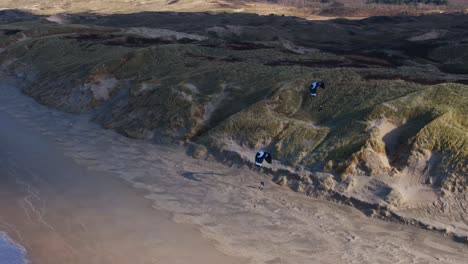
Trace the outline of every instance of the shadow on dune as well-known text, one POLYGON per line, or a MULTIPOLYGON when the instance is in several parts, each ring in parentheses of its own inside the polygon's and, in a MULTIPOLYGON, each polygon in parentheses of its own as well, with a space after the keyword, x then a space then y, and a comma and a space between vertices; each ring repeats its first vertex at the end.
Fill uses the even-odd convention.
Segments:
MULTIPOLYGON (((347 56, 348 61, 335 65, 329 65, 325 63, 325 67, 355 67, 359 68, 378 67, 397 67, 403 65, 409 60, 415 60, 419 63, 436 65, 443 73, 463 73, 467 55, 466 40, 468 36, 468 16, 461 14, 441 14, 417 16, 373 17, 361 20, 352 20, 338 19, 326 21, 310 21, 300 18, 271 15, 267 16, 243 13, 212 13, 142 12, 129 14, 113 14, 107 15, 91 13, 61 14, 55 16, 59 21, 72 24, 80 24, 122 28, 156 28, 201 35, 209 39, 199 44, 212 47, 231 48, 236 50, 266 48, 287 42, 302 47, 324 51, 347 56), (458 56, 446 55, 452 48, 457 50, 458 56)), ((20 10, 1 10, 0 15, 0 23, 6 23, 36 20, 42 23, 53 23, 45 20, 49 17, 36 15, 20 10)), ((146 46, 162 44, 156 40, 136 38, 121 42, 109 41, 109 45, 146 46)), ((316 66, 312 62, 278 61, 271 66, 282 65, 316 66)))

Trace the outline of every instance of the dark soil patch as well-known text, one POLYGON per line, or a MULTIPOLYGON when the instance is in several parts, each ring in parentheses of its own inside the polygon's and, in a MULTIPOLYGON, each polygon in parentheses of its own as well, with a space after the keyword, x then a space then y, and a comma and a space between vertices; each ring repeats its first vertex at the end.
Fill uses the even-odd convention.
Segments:
POLYGON ((341 61, 329 60, 315 61, 305 60, 301 61, 283 60, 273 61, 263 64, 269 66, 300 66, 318 68, 336 68, 340 67, 357 68, 365 68, 388 67, 386 63, 378 62, 372 62, 368 60, 363 60, 359 61, 355 60, 341 61))
POLYGON ((466 63, 455 63, 451 64, 447 63, 449 64, 443 64, 438 66, 439 70, 446 73, 457 74, 464 74, 468 73, 468 67, 466 63))
POLYGON ((361 63, 369 65, 385 67, 392 67, 396 66, 395 64, 391 62, 381 58, 371 57, 358 54, 352 54, 354 55, 350 55, 344 56, 347 58, 357 63, 361 63))
POLYGON ((232 63, 246 61, 242 59, 230 56, 224 57, 215 57, 211 56, 197 55, 190 53, 186 53, 187 58, 188 57, 195 58, 199 58, 203 60, 212 61, 226 62, 230 62, 232 63))
POLYGON ((400 49, 404 54, 412 58, 415 57, 423 58, 425 59, 429 59, 429 52, 433 49, 439 46, 440 44, 433 42, 413 42, 407 41, 398 46, 399 51, 400 49))
POLYGON ((325 67, 327 68, 340 67, 341 64, 342 66, 342 62, 336 61, 299 61, 283 60, 279 60, 277 61, 271 61, 264 64, 264 65, 269 66, 295 66, 316 67, 325 67))
POLYGON ((103 44, 105 45, 112 46, 116 46, 137 47, 145 47, 155 45, 162 45, 173 44, 174 42, 169 40, 161 39, 155 38, 157 39, 152 39, 136 37, 123 37, 121 38, 117 38, 105 41, 103 44))
POLYGON ((464 85, 468 85, 468 79, 463 79, 461 80, 456 80, 455 83, 464 84, 464 85))
POLYGON ((233 42, 235 43, 217 44, 208 44, 202 45, 202 46, 214 48, 219 48, 233 50, 249 50, 268 49, 273 49, 273 47, 258 43, 246 42, 233 42))
POLYGON ((20 32, 22 32, 22 30, 2 30, 2 33, 5 35, 9 36, 14 35, 20 32))
POLYGON ((445 79, 428 79, 412 78, 408 76, 396 75, 386 75, 374 74, 370 74, 368 75, 362 75, 363 78, 367 80, 402 80, 408 82, 412 82, 417 83, 423 85, 433 85, 445 83, 455 83, 464 84, 468 85, 468 79, 449 80, 445 79))
POLYGON ((66 39, 71 39, 76 40, 80 42, 85 41, 98 41, 107 40, 119 37, 121 37, 121 35, 107 34, 99 34, 91 33, 89 34, 79 34, 63 37, 66 39))
POLYGON ((379 51, 370 46, 356 44, 357 48, 347 49, 343 49, 342 44, 334 46, 325 46, 319 47, 321 50, 345 57, 356 62, 364 63, 366 64, 385 67, 395 67, 402 66, 404 62, 407 58, 402 55, 390 55, 384 50, 379 51), (362 50, 367 50, 365 52, 362 50))
POLYGON ((141 37, 120 35, 112 34, 81 34, 77 35, 64 37, 67 39, 73 39, 81 42, 85 41, 89 42, 90 41, 109 46, 115 46, 138 47, 146 47, 156 45, 179 44, 187 44, 195 42, 196 40, 185 38, 180 39, 176 40, 159 38, 145 38, 141 37))

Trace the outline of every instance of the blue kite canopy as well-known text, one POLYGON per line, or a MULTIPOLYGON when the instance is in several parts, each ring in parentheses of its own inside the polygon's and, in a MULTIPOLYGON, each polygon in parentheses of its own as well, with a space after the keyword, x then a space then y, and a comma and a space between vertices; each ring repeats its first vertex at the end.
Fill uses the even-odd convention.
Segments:
POLYGON ((317 95, 317 93, 318 87, 319 87, 323 89, 325 89, 325 85, 324 82, 320 81, 314 81, 316 82, 312 82, 312 83, 309 90, 311 95, 314 97, 318 96, 317 95))
POLYGON ((263 151, 258 151, 255 157, 255 165, 261 167, 264 160, 268 163, 271 164, 272 160, 272 157, 270 153, 263 151))

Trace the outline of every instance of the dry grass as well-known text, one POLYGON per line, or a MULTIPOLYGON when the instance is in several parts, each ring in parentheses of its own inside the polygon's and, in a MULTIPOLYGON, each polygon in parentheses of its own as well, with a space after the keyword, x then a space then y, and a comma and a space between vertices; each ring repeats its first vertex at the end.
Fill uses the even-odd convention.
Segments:
POLYGON ((462 0, 452 0, 448 6, 418 5, 396 5, 368 4, 362 0, 342 0, 337 2, 344 4, 337 4, 333 0, 329 3, 320 3, 320 1, 280 1, 276 4, 269 1, 250 1, 226 0, 222 1, 186 0, 173 1, 163 0, 157 0, 147 1, 137 0, 115 1, 111 4, 104 1, 98 0, 82 1, 84 0, 68 1, 46 0, 24 0, 20 1, 14 0, 3 0, 0 7, 5 8, 18 9, 31 11, 37 14, 50 15, 66 13, 74 13, 89 12, 103 14, 132 13, 153 11, 172 12, 216 12, 251 13, 263 15, 267 15, 271 14, 302 17, 307 19, 318 20, 331 19, 339 17, 345 17, 349 18, 353 17, 360 18, 372 16, 407 14, 422 14, 446 12, 465 12, 468 8, 468 4, 462 0))

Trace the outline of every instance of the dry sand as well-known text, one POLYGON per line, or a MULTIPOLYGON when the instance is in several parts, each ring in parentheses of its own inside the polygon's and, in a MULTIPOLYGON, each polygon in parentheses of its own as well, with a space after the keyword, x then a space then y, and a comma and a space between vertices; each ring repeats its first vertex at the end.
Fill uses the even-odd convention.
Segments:
POLYGON ((64 259, 73 260, 64 263, 196 263, 197 258, 204 263, 233 263, 238 259, 228 258, 224 254, 247 258, 237 263, 459 263, 467 263, 468 249, 466 245, 453 242, 439 234, 416 228, 370 219, 355 209, 307 197, 271 183, 264 176, 244 168, 228 167, 215 162, 191 159, 185 155, 182 148, 174 146, 160 146, 126 138, 89 122, 89 116, 77 116, 49 110, 21 94, 13 87, 4 84, 0 89, 1 132, 0 139, 7 147, 0 148, 2 181, 0 188, 0 215, 4 223, 0 227, 27 249, 31 257, 46 257, 48 263, 63 263, 64 259), (15 179, 19 174, 30 180, 29 185, 23 185, 15 179), (267 182, 264 192, 254 188, 262 180, 267 182), (195 225, 207 239, 215 240, 216 244, 205 241, 194 229, 195 225), (125 180, 138 189, 126 187, 118 178, 125 180), (157 259, 165 252, 170 252, 167 260, 157 259), (213 244, 222 252, 214 251, 213 244), (10 129, 13 125, 16 129, 14 134, 10 129), (5 216, 12 218, 6 224, 5 216), (127 261, 134 256, 137 260, 127 261))

